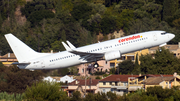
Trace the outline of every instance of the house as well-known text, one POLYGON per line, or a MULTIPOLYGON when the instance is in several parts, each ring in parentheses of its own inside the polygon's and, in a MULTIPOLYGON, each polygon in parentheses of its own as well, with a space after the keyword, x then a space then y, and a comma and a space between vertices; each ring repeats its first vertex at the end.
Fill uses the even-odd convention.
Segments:
POLYGON ((132 77, 128 78, 128 86, 129 84, 128 88, 128 92, 133 92, 137 90, 137 89, 146 89, 148 87, 146 85, 145 82, 148 78, 161 77, 173 77, 173 75, 155 75, 149 74, 141 75, 140 73, 139 77, 133 78, 134 79, 130 78, 132 77), (146 88, 144 87, 146 86, 146 87, 146 88))
POLYGON ((170 77, 151 77, 145 80, 144 85, 145 83, 145 89, 147 89, 147 87, 161 86, 163 88, 168 88, 169 89, 173 87, 174 86, 180 86, 180 79, 176 77, 172 77, 174 76, 170 77))
POLYGON ((98 68, 94 68, 93 65, 94 64, 82 64, 77 67, 78 69, 78 74, 81 76, 89 75, 88 76, 91 74, 97 72, 95 71, 100 71, 98 72, 103 71, 101 72, 110 71, 108 70, 112 67, 110 67, 110 62, 109 61, 101 60, 96 62, 100 65, 99 66, 98 68))
POLYGON ((112 68, 113 67, 117 67, 119 63, 123 62, 125 60, 132 60, 132 62, 135 62, 136 56, 139 56, 137 57, 138 59, 138 63, 140 64, 139 58, 141 55, 145 55, 149 53, 149 50, 148 49, 144 49, 144 50, 134 52, 125 54, 122 54, 121 58, 113 60, 110 61, 110 67, 112 68))
POLYGON ((56 77, 50 76, 46 77, 45 76, 43 80, 51 82, 53 81, 54 82, 61 82, 67 84, 72 82, 76 79, 73 79, 73 76, 69 77, 71 76, 66 75, 62 77, 56 77))
POLYGON ((99 81, 99 88, 100 92, 106 93, 110 91, 115 93, 119 95, 123 95, 124 93, 128 93, 129 85, 129 84, 128 80, 132 79, 136 79, 134 78, 139 77, 139 75, 111 75, 99 81))
POLYGON ((0 56, 0 62, 2 62, 2 64, 6 66, 10 66, 13 62, 17 62, 17 60, 14 54, 15 53, 8 53, 2 56, 0 56))
POLYGON ((89 79, 85 80, 76 80, 68 84, 68 90, 67 88, 68 96, 71 96, 74 91, 80 91, 81 95, 83 96, 87 93, 97 93, 99 90, 99 83, 98 85, 99 80, 95 79, 89 79))
POLYGON ((74 80, 72 75, 71 77, 67 75, 66 75, 62 77, 61 77, 59 81, 57 82, 69 83, 73 82, 75 79, 74 80))
POLYGON ((44 81, 52 82, 56 82, 56 80, 49 76, 48 77, 44 77, 43 80, 44 81))
MULTIPOLYGON (((173 53, 175 57, 176 56, 178 58, 180 58, 180 42, 176 45, 165 45, 164 47, 165 49, 169 49, 169 51, 173 53)), ((153 47, 149 49, 149 54, 153 55, 151 56, 154 57, 154 54, 157 52, 155 51, 159 49, 159 46, 155 46, 157 47, 153 47)))

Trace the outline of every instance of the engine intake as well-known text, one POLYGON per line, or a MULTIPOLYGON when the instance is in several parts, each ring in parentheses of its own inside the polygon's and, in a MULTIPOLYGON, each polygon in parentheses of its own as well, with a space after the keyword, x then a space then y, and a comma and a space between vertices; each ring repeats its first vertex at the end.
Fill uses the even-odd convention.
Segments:
POLYGON ((119 50, 115 51, 113 51, 105 53, 104 58, 107 62, 108 61, 122 57, 121 56, 121 54, 119 50))

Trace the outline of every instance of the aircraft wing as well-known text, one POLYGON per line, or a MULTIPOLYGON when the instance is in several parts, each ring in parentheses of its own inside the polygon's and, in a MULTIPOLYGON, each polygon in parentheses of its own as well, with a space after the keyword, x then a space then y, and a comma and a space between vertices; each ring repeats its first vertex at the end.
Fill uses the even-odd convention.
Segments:
POLYGON ((85 59, 88 60, 91 58, 102 58, 104 55, 104 53, 92 53, 82 52, 74 49, 77 49, 68 41, 67 40, 68 45, 63 42, 62 43, 66 50, 71 53, 78 55, 82 56, 81 57, 81 59, 85 59), (70 46, 71 47, 68 46, 69 44, 70 46), (73 49, 72 50, 72 48, 73 48, 73 49))
POLYGON ((29 65, 31 63, 27 62, 29 63, 23 63, 15 62, 11 64, 20 65, 29 65))
POLYGON ((68 51, 70 52, 77 55, 80 55, 82 57, 79 59, 83 60, 92 61, 90 60, 97 59, 97 60, 103 57, 104 55, 104 53, 92 53, 82 52, 74 50, 70 50, 72 51, 68 51))
POLYGON ((104 53, 92 53, 82 52, 74 50, 73 50, 69 51, 69 52, 79 55, 83 56, 86 55, 104 55, 104 53))

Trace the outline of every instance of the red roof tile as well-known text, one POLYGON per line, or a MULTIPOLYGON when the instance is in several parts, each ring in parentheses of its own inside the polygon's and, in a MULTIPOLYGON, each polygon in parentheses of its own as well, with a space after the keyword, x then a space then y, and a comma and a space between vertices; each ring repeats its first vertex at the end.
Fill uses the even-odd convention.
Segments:
POLYGON ((100 81, 100 82, 107 81, 122 81, 123 82, 128 81, 128 78, 131 77, 139 77, 139 75, 111 75, 101 80, 100 81))
POLYGON ((140 76, 137 78, 145 77, 143 76, 152 77, 173 77, 173 75, 166 75, 154 74, 156 75, 150 74, 147 74, 140 76))
MULTIPOLYGON (((90 79, 87 79, 86 81, 86 85, 97 85, 100 80, 96 79, 92 79, 90 84, 90 79)), ((85 85, 85 80, 76 80, 72 82, 67 85, 85 85)))

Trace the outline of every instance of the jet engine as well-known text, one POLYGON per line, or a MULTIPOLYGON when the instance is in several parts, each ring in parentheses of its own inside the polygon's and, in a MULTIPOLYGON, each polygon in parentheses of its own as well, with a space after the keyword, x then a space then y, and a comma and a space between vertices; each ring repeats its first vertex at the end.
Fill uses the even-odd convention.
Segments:
POLYGON ((122 57, 121 56, 121 54, 119 50, 115 50, 117 51, 113 51, 105 53, 104 58, 107 62, 108 61, 122 57))

